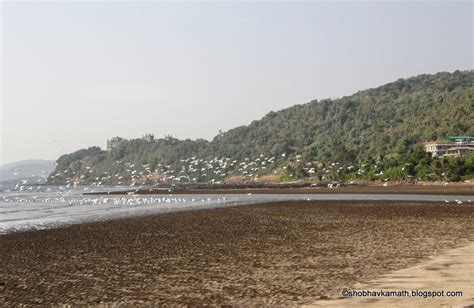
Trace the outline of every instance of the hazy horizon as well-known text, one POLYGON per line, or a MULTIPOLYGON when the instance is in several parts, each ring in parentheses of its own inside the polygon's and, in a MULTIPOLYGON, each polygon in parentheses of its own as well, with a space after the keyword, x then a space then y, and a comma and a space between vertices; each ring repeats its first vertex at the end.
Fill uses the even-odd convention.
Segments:
POLYGON ((212 138, 221 130, 225 131, 240 125, 246 125, 270 112, 318 99, 340 97, 403 78, 446 71, 473 70, 473 2, 335 3, 168 3, 162 2, 116 3, 112 2, 38 3, 1 2, 1 88, 0 165, 27 159, 43 159, 56 160, 60 155, 93 145, 105 147, 106 139, 115 136, 138 138, 151 131, 157 139, 169 134, 181 139, 212 138))

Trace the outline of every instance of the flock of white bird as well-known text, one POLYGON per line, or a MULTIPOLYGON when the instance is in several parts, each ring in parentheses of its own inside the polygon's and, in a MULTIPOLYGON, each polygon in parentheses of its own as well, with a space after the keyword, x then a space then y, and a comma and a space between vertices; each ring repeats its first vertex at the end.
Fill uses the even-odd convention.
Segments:
POLYGON ((217 202, 217 204, 226 203, 227 201, 226 197, 218 197, 214 198, 210 197, 192 197, 188 198, 170 195, 161 197, 148 196, 144 196, 129 194, 128 196, 112 197, 106 197, 102 196, 98 197, 93 197, 89 196, 85 197, 75 196, 72 198, 68 198, 67 194, 59 193, 56 197, 39 195, 27 196, 29 195, 15 196, 2 196, 2 201, 8 203, 33 203, 48 204, 65 203, 71 206, 76 205, 107 205, 105 204, 121 206, 122 205, 135 206, 157 204, 169 204, 192 203, 208 203, 217 202))
MULTIPOLYGON (((99 205, 103 204, 126 205, 132 205, 191 202, 206 202, 204 198, 199 200, 195 198, 189 199, 169 196, 165 197, 143 197, 133 194, 140 189, 145 188, 144 183, 176 182, 197 182, 199 178, 211 175, 210 183, 221 183, 225 176, 238 174, 247 180, 257 180, 260 173, 265 173, 266 168, 275 169, 276 157, 262 154, 255 159, 246 158, 242 161, 233 160, 224 157, 220 158, 216 157, 210 160, 201 159, 194 157, 180 160, 181 166, 180 170, 173 170, 170 165, 158 164, 152 169, 151 164, 137 164, 119 161, 115 162, 123 172, 111 174, 105 170, 99 177, 90 166, 83 166, 80 172, 66 169, 50 176, 51 180, 57 177, 64 178, 67 184, 58 186, 52 191, 52 187, 37 185, 36 181, 37 175, 32 175, 32 180, 24 179, 19 181, 12 191, 29 192, 58 192, 58 197, 37 198, 39 196, 19 197, 11 197, 3 196, 2 202, 38 202, 42 203, 63 202, 80 205, 86 204, 99 205), (78 185, 86 181, 92 178, 93 182, 88 186, 79 187, 85 192, 96 192, 108 187, 112 184, 134 187, 134 191, 128 193, 126 197, 115 198, 107 197, 87 197, 72 199, 68 198, 68 194, 79 189, 78 185)), ((326 174, 345 171, 352 172, 362 175, 372 168, 366 164, 361 165, 358 169, 353 165, 343 166, 338 162, 329 163, 325 166, 319 165, 319 169, 314 162, 304 162, 302 155, 291 156, 291 162, 299 163, 304 165, 303 171, 309 176, 313 175, 317 172, 323 175, 321 180, 326 180, 326 174)), ((340 183, 329 183, 326 187, 331 188, 339 187, 340 183)), ((383 186, 387 187, 389 183, 388 178, 380 179, 384 182, 383 186)), ((216 198, 218 203, 225 202, 226 198, 216 198)), ((378 176, 383 176, 383 170, 379 170, 378 176)), ((462 205, 460 200, 450 201, 462 205)), ((282 154, 282 159, 287 159, 286 154, 282 154)), ((39 177, 44 177, 44 170, 39 177)), ((449 199, 444 202, 450 203, 449 199)), ((287 165, 281 168, 286 169, 287 165)), ((272 172, 277 173, 277 169, 272 172)))
MULTIPOLYGON (((459 200, 455 199, 457 200, 452 201, 460 205, 464 203, 463 202, 459 200)), ((443 201, 446 203, 450 203, 450 201, 448 200, 443 201)), ((473 202, 474 201, 468 200, 466 201, 469 203, 473 202)))
POLYGON ((371 166, 363 164, 358 168, 353 165, 343 166, 338 162, 331 162, 325 165, 315 162, 305 162, 302 155, 293 155, 289 157, 283 152, 280 159, 285 161, 279 170, 275 164, 278 159, 274 156, 260 154, 256 159, 244 158, 241 162, 227 157, 215 158, 209 160, 193 157, 178 160, 180 165, 177 169, 173 169, 170 165, 159 163, 152 168, 151 164, 137 164, 130 162, 116 161, 117 166, 113 169, 121 171, 114 174, 107 171, 96 172, 91 166, 81 166, 80 170, 64 169, 49 177, 52 181, 57 178, 60 182, 65 182, 67 187, 86 182, 96 187, 100 187, 109 184, 125 185, 134 186, 146 183, 164 183, 182 182, 195 183, 199 182, 222 183, 227 176, 240 176, 243 181, 257 181, 261 175, 280 174, 286 173, 293 178, 293 174, 287 169, 296 164, 302 167, 303 173, 310 178, 317 173, 323 181, 343 172, 356 172, 357 176, 362 176, 370 170, 377 170, 376 176, 379 176, 382 181, 387 182, 388 178, 383 178, 384 173, 379 165, 371 166))
MULTIPOLYGON (((266 157, 262 154, 254 160, 246 158, 241 162, 224 157, 220 158, 216 157, 210 160, 200 159, 193 157, 180 160, 181 166, 180 170, 173 170, 171 166, 159 163, 154 170, 150 164, 135 165, 134 163, 117 161, 114 163, 122 165, 122 173, 111 174, 107 171, 103 171, 101 175, 93 177, 91 186, 99 187, 107 183, 113 183, 119 185, 125 185, 134 186, 140 183, 144 183, 148 179, 154 178, 159 182, 197 182, 203 177, 210 178, 209 182, 214 183, 221 183, 223 179, 233 171, 237 170, 237 173, 246 179, 258 180, 258 173, 275 163, 275 157, 266 157)), ((89 178, 95 172, 89 165, 83 168, 82 175, 75 171, 66 169, 50 176, 50 179, 58 178, 64 178, 67 184, 66 187, 80 183, 89 178)))

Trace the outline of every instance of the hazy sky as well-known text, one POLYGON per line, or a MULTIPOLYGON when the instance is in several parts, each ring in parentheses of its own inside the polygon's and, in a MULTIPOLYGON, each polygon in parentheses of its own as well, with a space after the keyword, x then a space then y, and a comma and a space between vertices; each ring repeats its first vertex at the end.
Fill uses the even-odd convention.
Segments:
POLYGON ((157 138, 169 134, 179 138, 212 138, 221 130, 248 124, 269 112, 316 99, 349 95, 356 91, 417 74, 473 69, 473 2, 403 2, 378 3, 374 2, 232 3, 102 2, 1 3, 1 149, 0 164, 31 158, 57 159, 60 155, 93 145, 104 147, 107 138, 118 135, 127 138, 139 137, 146 132, 153 132, 157 138))

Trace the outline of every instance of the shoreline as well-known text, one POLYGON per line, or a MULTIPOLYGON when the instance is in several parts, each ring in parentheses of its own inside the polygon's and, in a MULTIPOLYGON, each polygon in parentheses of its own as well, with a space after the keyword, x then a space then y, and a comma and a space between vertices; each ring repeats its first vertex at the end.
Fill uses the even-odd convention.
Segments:
POLYGON ((471 183, 467 184, 463 184, 433 185, 435 184, 425 185, 411 185, 403 184, 384 186, 351 186, 327 188, 328 187, 305 187, 283 188, 268 187, 256 188, 201 188, 197 189, 189 188, 148 188, 126 189, 118 191, 109 191, 84 193, 84 195, 124 195, 130 193, 147 195, 190 194, 284 194, 421 194, 444 195, 474 195, 474 185, 471 183))
POLYGON ((424 261, 428 257, 472 241, 474 212, 472 205, 466 204, 453 206, 438 202, 390 201, 291 201, 170 213, 151 216, 90 223, 40 231, 28 231, 0 236, 0 245, 10 253, 0 255, 0 262, 5 265, 0 271, 0 303, 38 305, 75 303, 90 304, 219 305, 223 304, 292 305, 310 304, 319 298, 334 298, 339 289, 369 281, 389 272, 406 268, 424 261))

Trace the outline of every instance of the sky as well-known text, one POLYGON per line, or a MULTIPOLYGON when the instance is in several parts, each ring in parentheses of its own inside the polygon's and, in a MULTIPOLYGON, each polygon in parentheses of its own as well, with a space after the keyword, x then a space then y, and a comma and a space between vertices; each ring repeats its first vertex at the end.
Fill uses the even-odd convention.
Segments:
POLYGON ((168 134, 178 138, 200 138, 211 139, 218 133, 259 119, 269 112, 308 102, 314 99, 336 98, 402 78, 428 73, 473 69, 473 21, 474 1, 450 2, 253 2, 115 2, 111 1, 41 2, 4 2, 0 3, 1 17, 1 44, 0 53, 1 87, 0 164, 27 159, 56 159, 63 154, 94 145, 104 148, 108 137, 138 138, 149 132, 154 133, 156 139, 168 134))

